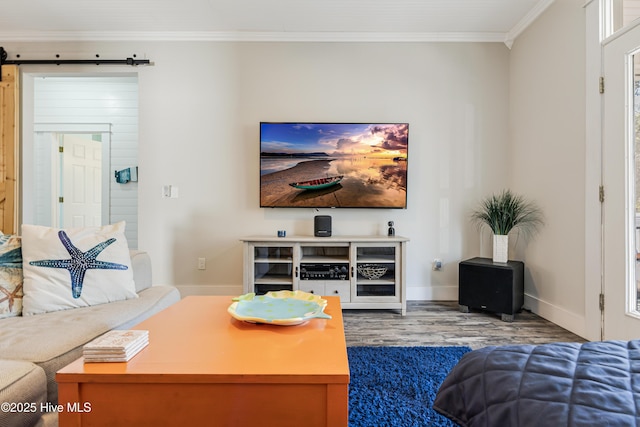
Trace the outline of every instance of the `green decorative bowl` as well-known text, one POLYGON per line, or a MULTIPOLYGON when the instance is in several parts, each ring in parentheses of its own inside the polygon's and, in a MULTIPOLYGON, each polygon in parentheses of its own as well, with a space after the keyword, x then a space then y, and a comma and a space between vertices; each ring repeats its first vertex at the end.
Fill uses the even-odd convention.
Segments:
POLYGON ((250 293, 233 298, 233 303, 229 306, 228 311, 232 317, 245 322, 270 324, 286 326, 298 325, 306 322, 314 318, 331 319, 330 315, 323 312, 328 302, 319 296, 298 290, 294 291, 284 290, 280 291, 272 291, 260 296, 250 293))

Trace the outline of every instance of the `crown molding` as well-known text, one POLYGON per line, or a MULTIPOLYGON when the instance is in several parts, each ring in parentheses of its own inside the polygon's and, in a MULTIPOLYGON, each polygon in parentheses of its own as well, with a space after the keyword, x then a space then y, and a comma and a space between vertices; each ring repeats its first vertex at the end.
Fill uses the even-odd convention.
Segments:
POLYGON ((510 50, 516 38, 538 18, 555 0, 540 0, 512 29, 507 33, 503 41, 510 50))
POLYGON ((50 31, 18 32, 4 33, 0 31, 0 39, 4 42, 32 42, 105 41, 206 41, 229 42, 501 42, 505 42, 506 33, 484 32, 407 33, 391 32, 230 32, 202 31, 150 32, 142 31, 136 32, 124 31, 102 32, 50 31))

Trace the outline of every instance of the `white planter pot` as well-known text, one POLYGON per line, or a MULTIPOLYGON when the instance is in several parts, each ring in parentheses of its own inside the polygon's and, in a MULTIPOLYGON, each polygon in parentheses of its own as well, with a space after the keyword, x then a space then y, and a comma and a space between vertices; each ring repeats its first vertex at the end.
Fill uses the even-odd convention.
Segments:
POLYGON ((493 261, 495 262, 506 263, 508 260, 508 235, 497 235, 493 234, 493 261))

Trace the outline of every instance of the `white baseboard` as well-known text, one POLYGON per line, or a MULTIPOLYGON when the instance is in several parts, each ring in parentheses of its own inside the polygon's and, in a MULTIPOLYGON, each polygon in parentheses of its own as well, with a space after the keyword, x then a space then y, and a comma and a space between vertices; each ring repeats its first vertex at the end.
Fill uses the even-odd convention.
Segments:
POLYGON ((182 298, 194 295, 220 295, 227 296, 225 295, 234 296, 240 295, 243 293, 243 289, 242 285, 176 285, 176 286, 180 292, 182 298))
POLYGON ((577 335, 584 338, 587 336, 586 329, 586 322, 584 317, 571 312, 542 300, 538 299, 527 294, 525 294, 524 303, 525 308, 531 311, 541 317, 577 335))
POLYGON ((406 288, 407 296, 407 300, 432 301, 449 301, 458 300, 458 286, 452 286, 422 287, 417 287, 409 286, 406 288))

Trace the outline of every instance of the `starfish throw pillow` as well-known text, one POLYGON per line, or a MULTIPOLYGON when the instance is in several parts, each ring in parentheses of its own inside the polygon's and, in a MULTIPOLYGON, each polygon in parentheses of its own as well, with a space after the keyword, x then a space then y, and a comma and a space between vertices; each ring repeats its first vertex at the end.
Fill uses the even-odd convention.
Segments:
POLYGON ((23 277, 22 266, 21 243, 20 237, 12 235, 4 235, 0 233, 0 318, 18 316, 22 313, 23 277))
POLYGON ((89 306, 133 298, 137 298, 127 241, 124 234, 126 223, 120 222, 113 225, 67 229, 59 229, 34 225, 22 225, 22 245, 24 280, 23 315, 31 315, 73 308, 89 306))

